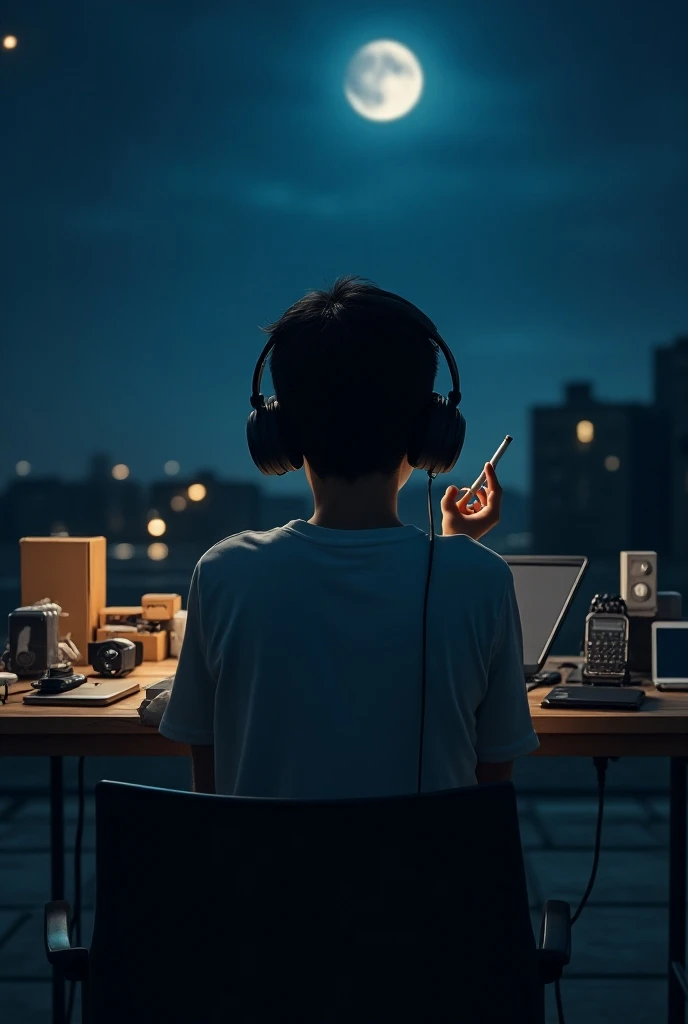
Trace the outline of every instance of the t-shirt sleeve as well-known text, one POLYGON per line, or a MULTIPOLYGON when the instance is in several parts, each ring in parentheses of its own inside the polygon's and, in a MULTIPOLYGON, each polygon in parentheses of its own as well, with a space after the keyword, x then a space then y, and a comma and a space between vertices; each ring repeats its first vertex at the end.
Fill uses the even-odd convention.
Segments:
POLYGON ((476 713, 476 753, 478 762, 489 763, 506 762, 527 754, 538 748, 539 742, 532 724, 524 676, 522 631, 512 575, 509 571, 509 577, 490 657, 487 691, 476 713))
POLYGON ((171 740, 192 745, 211 745, 214 741, 214 706, 216 682, 208 668, 201 616, 201 562, 193 572, 188 599, 185 632, 174 682, 168 704, 159 727, 160 733, 171 740))

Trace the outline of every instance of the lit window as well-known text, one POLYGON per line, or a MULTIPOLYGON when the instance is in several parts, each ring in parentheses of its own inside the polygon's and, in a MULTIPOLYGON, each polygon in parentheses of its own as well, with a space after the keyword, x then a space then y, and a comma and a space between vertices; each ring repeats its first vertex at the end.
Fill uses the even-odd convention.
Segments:
POLYGON ((620 467, 620 460, 617 456, 613 455, 608 455, 604 460, 604 466, 607 471, 613 472, 617 471, 620 467))
POLYGON ((114 479, 119 480, 123 480, 129 477, 130 474, 130 470, 128 466, 124 464, 118 464, 112 467, 111 473, 114 479))
POLYGON ((127 543, 119 543, 114 546, 113 553, 114 558, 118 560, 128 560, 134 557, 134 545, 127 543))
POLYGON ((164 560, 168 555, 168 549, 167 545, 161 542, 157 542, 149 545, 147 551, 148 558, 155 561, 164 560))
POLYGON ((188 497, 191 501, 198 502, 202 501, 206 497, 207 491, 206 487, 200 483, 196 483, 189 486, 187 493, 188 497))
POLYGON ((168 460, 164 465, 164 471, 166 475, 177 475, 180 470, 180 463, 175 460, 168 460))
POLYGON ((147 529, 150 535, 156 537, 162 536, 166 531, 166 523, 160 518, 153 518, 148 523, 147 529))
POLYGON ((185 498, 180 495, 176 495, 171 499, 170 504, 171 509, 176 512, 180 512, 184 510, 187 506, 187 502, 185 498))
POLYGON ((25 460, 21 460, 16 463, 15 469, 17 476, 27 476, 31 471, 31 464, 25 460))
POLYGON ((588 420, 580 420, 576 426, 576 435, 579 442, 586 444, 591 442, 594 438, 594 426, 592 422, 588 420))

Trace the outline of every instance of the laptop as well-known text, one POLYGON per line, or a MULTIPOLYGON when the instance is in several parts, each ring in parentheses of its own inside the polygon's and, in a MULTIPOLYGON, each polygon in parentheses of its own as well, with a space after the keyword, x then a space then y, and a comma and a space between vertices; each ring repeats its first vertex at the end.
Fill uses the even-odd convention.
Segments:
POLYGON ((584 556, 505 556, 505 560, 512 570, 523 635, 524 673, 527 686, 542 669, 551 650, 553 644, 588 567, 588 559, 584 556))
POLYGON ((140 685, 137 681, 133 681, 128 678, 111 679, 92 676, 76 688, 61 693, 49 695, 41 694, 37 691, 25 696, 23 702, 28 705, 98 707, 107 706, 139 691, 140 685))

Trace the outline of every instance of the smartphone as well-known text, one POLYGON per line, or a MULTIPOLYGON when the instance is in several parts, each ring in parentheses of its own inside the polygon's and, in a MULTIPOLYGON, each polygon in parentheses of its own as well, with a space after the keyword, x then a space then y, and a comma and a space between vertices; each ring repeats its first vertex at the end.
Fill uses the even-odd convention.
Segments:
MULTIPOLYGON (((489 461, 494 469, 513 440, 512 436, 507 435, 493 456, 489 461)), ((481 474, 469 489, 469 493, 476 495, 478 490, 485 484, 486 480, 485 470, 481 474)))

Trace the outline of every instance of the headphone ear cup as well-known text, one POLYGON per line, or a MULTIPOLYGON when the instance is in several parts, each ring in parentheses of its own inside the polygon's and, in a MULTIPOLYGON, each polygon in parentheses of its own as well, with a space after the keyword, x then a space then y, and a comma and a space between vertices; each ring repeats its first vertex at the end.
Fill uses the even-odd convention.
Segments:
POLYGON ((252 459, 259 470, 265 475, 283 475, 291 471, 298 471, 303 465, 303 456, 291 441, 278 402, 274 396, 268 399, 265 406, 251 412, 247 422, 247 442, 252 459))
POLYGON ((434 474, 450 472, 462 451, 466 432, 466 422, 460 410, 449 403, 448 399, 434 391, 428 404, 420 415, 408 446, 407 459, 412 466, 434 474))

